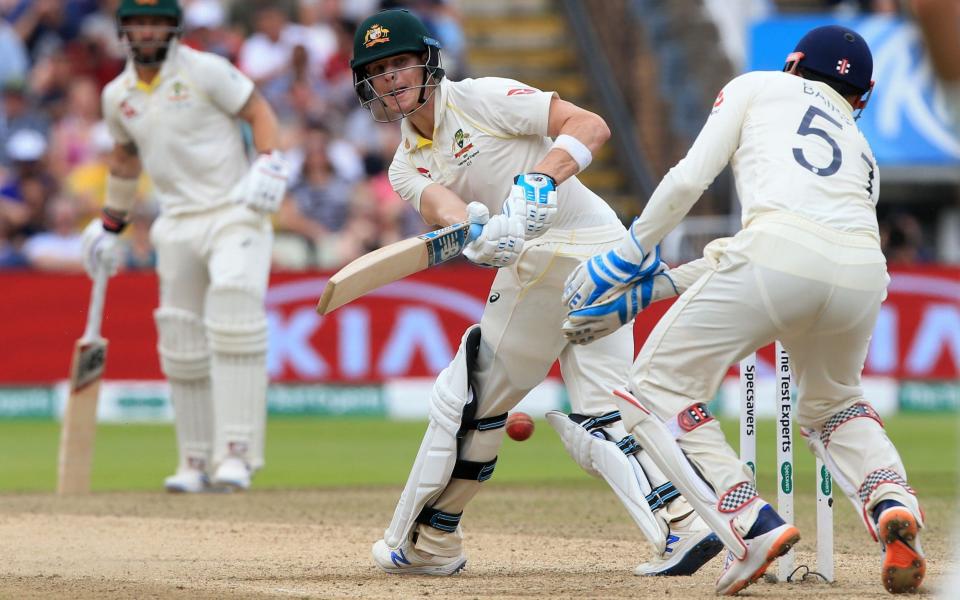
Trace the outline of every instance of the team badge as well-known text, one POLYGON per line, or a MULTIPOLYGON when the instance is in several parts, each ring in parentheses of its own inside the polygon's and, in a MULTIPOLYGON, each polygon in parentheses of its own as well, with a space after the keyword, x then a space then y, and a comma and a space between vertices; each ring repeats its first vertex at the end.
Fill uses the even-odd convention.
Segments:
POLYGON ((171 93, 168 97, 169 100, 173 102, 181 102, 187 100, 189 97, 189 87, 185 84, 179 81, 175 81, 172 87, 171 93))
POLYGON ((462 166, 469 163, 470 160, 480 152, 475 149, 474 144, 470 141, 471 133, 465 132, 461 129, 456 130, 451 147, 451 151, 458 162, 458 166, 462 166))
POLYGON ((390 30, 378 24, 374 24, 366 31, 364 39, 364 47, 369 48, 382 43, 390 42, 389 34, 390 30))

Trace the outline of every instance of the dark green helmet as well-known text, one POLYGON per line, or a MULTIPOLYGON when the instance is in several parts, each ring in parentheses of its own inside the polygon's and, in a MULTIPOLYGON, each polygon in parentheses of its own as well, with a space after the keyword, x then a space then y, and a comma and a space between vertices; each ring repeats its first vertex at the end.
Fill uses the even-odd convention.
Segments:
POLYGON ((432 93, 444 75, 440 53, 440 43, 432 37, 422 21, 405 9, 393 9, 379 12, 365 19, 358 27, 355 34, 353 57, 350 63, 354 76, 355 88, 362 106, 371 110, 376 120, 393 121, 413 113, 400 113, 394 118, 387 117, 388 107, 386 98, 377 94, 366 71, 367 66, 382 59, 405 53, 413 53, 424 57, 424 62, 417 67, 425 69, 421 87, 420 107, 432 93))
POLYGON ((116 22, 118 35, 129 48, 130 54, 136 63, 146 66, 156 66, 164 61, 172 41, 183 32, 183 23, 182 12, 178 0, 121 0, 116 12, 116 22), (148 16, 169 18, 173 22, 165 39, 161 41, 145 43, 134 43, 130 37, 131 26, 125 23, 126 18, 148 16), (152 53, 146 51, 153 48, 152 53))

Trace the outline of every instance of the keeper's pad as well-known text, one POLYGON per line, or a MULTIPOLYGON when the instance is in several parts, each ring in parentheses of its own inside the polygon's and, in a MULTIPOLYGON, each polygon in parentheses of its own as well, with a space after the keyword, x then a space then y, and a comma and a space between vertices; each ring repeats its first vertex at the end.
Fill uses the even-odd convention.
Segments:
POLYGON ((680 435, 712 419, 704 405, 694 405, 681 413, 669 423, 664 423, 631 394, 618 390, 613 393, 618 397, 624 424, 656 464, 673 483, 687 501, 716 534, 733 555, 740 559, 745 558, 747 550, 745 543, 735 527, 734 519, 759 498, 753 482, 745 482, 732 488, 719 497, 691 464, 676 441, 680 435))
POLYGON ((416 522, 446 532, 455 532, 463 513, 452 514, 435 509, 429 506, 437 500, 452 478, 485 481, 491 477, 496 463, 496 458, 488 462, 470 461, 458 458, 460 441, 469 430, 483 431, 504 427, 507 414, 479 419, 475 419, 476 403, 470 383, 470 374, 474 367, 481 336, 479 325, 473 325, 464 333, 459 350, 451 363, 439 375, 432 390, 428 426, 410 474, 390 524, 385 532, 384 541, 391 548, 397 548, 408 539, 416 522))
POLYGON ((661 508, 680 493, 669 483, 658 486, 656 490, 635 455, 642 450, 632 435, 628 434, 621 423, 620 413, 616 411, 595 417, 576 414, 567 415, 559 411, 548 411, 546 415, 547 421, 559 434, 565 448, 575 462, 589 474, 605 479, 659 556, 665 551, 668 526, 665 521, 656 517, 653 511, 661 508))
MULTIPOLYGON (((840 428, 854 419, 869 419, 875 422, 882 432, 883 424, 879 416, 868 402, 859 402, 837 413, 830 418, 819 431, 808 428, 800 428, 809 450, 822 460, 829 471, 832 479, 853 505, 871 536, 877 541, 878 537, 868 507, 873 505, 872 498, 873 492, 882 484, 892 484, 902 487, 905 493, 915 497, 916 493, 903 476, 889 468, 878 468, 868 473, 860 485, 856 485, 846 476, 829 449, 831 439, 836 438, 840 428)), ((863 438, 863 431, 854 434, 864 446, 865 452, 879 450, 863 438)), ((923 516, 920 510, 911 510, 915 515, 921 527, 923 526, 923 516)))
POLYGON ((242 286, 214 285, 207 292, 205 322, 212 354, 211 372, 216 420, 213 460, 217 464, 230 454, 246 460, 253 469, 262 467, 266 416, 267 375, 266 371, 267 325, 262 294, 256 289, 242 286))
POLYGON ((186 310, 168 307, 162 307, 153 312, 158 332, 158 348, 162 370, 168 380, 171 390, 171 400, 174 412, 181 468, 192 468, 204 471, 208 468, 211 456, 213 437, 213 407, 211 395, 210 358, 204 325, 198 316, 186 310))

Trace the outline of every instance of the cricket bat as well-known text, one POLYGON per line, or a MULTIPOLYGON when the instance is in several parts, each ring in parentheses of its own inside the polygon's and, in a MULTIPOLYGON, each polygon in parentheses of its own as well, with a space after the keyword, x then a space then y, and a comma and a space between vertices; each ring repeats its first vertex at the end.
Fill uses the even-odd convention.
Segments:
POLYGON ((99 391, 106 360, 107 342, 100 334, 107 283, 109 275, 106 269, 101 268, 96 274, 93 283, 85 330, 82 337, 76 341, 70 370, 70 392, 63 416, 59 451, 57 493, 61 495, 89 493, 90 485, 99 391))
POLYGON ((332 276, 327 283, 317 306, 317 312, 324 315, 382 286, 459 256, 468 242, 478 236, 483 226, 465 221, 385 246, 355 259, 332 276))

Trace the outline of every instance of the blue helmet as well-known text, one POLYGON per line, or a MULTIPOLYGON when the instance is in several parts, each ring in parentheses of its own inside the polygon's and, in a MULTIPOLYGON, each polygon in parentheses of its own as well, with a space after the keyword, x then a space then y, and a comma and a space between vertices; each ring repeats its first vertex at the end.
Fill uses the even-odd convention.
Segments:
MULTIPOLYGON (((851 29, 837 25, 828 25, 812 29, 798 42, 793 52, 787 57, 784 71, 795 73, 799 68, 817 75, 832 82, 838 82, 855 94, 864 95, 873 88, 872 76, 873 64, 872 53, 863 37, 851 29)), ((855 105, 854 108, 863 108, 855 105)))

